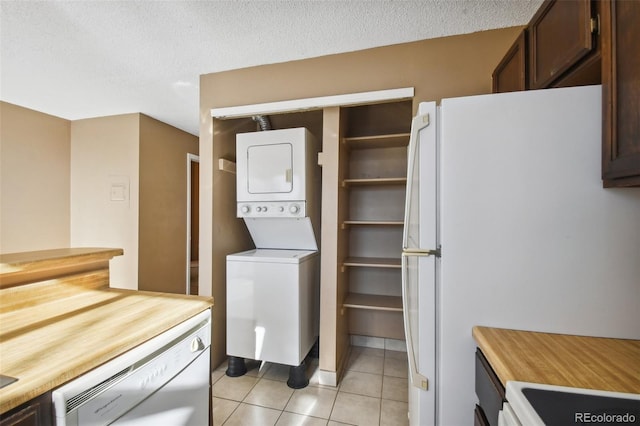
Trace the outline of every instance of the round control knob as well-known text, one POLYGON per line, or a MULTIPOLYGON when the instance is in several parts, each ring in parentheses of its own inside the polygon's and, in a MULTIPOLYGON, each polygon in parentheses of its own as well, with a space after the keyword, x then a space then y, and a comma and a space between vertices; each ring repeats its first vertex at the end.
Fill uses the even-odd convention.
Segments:
POLYGON ((250 207, 246 205, 243 205, 241 208, 241 212, 244 213, 249 213, 250 211, 250 207))
POLYGON ((262 212, 262 207, 258 207, 256 208, 257 212, 262 212))
POLYGON ((294 204, 289 207, 289 211, 294 214, 298 213, 300 211, 300 207, 298 205, 294 204))
POLYGON ((265 212, 267 212, 268 208, 269 207, 265 206, 263 208, 262 206, 262 211, 265 212))
POLYGON ((279 212, 284 212, 285 208, 284 210, 284 207, 280 206, 282 207, 279 207, 279 212))

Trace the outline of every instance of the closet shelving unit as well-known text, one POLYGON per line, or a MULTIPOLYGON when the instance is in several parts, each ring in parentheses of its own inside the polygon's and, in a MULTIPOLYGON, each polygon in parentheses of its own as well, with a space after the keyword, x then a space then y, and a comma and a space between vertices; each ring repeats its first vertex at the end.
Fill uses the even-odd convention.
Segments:
POLYGON ((341 198, 343 215, 339 232, 345 248, 345 256, 339 260, 340 272, 344 277, 346 290, 342 305, 348 312, 350 334, 403 339, 401 283, 401 249, 406 181, 407 153, 411 115, 411 102, 406 102, 393 105, 371 105, 355 111, 346 111, 347 129, 341 140, 342 173, 340 183, 345 195, 341 198))

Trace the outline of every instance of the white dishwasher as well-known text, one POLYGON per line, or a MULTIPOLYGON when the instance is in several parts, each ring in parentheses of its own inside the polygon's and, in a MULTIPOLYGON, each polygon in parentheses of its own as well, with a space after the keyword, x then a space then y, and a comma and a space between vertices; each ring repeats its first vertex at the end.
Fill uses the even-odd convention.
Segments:
POLYGON ((141 425, 186 425, 201 426, 209 423, 211 313, 208 309, 118 357, 53 391, 56 426, 141 425))

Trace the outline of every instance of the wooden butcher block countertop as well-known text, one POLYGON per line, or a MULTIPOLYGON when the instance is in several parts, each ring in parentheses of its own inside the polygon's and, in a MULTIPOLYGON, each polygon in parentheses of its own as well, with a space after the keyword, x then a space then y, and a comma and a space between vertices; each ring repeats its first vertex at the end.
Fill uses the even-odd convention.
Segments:
POLYGON ((482 327, 473 327, 473 336, 503 385, 508 381, 517 381, 640 394, 640 340, 603 338, 566 335, 482 327))
MULTIPOLYGON (((92 288, 92 281, 99 282, 108 278, 108 271, 83 272, 70 279, 60 278, 2 289, 0 311, 0 373, 20 380, 0 389, 0 414, 57 387, 114 358, 212 306, 212 298, 117 289, 101 286, 92 288)), ((21 264, 11 257, 2 256, 3 269, 1 278, 11 271, 10 265, 21 264)), ((85 252, 76 252, 69 255, 93 256, 85 252)), ((70 263, 69 256, 61 256, 62 263, 70 263)), ((121 250, 115 253, 101 252, 110 256, 121 254, 121 250)), ((27 260, 30 267, 34 264, 27 260)))

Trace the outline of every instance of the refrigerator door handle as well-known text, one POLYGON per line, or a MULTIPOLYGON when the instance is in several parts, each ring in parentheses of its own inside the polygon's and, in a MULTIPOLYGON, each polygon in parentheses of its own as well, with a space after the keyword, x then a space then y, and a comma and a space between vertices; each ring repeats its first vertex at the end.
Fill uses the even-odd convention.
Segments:
POLYGON ((413 386, 423 390, 428 390, 428 378, 417 371, 416 354, 413 342, 413 330, 411 325, 410 314, 408 303, 408 296, 407 257, 414 256, 428 256, 433 255, 424 250, 415 250, 413 251, 403 251, 402 256, 402 289, 403 315, 409 367, 410 380, 413 386))
POLYGON ((441 248, 439 247, 436 249, 421 249, 403 248, 403 253, 402 251, 403 256, 421 256, 425 257, 428 256, 432 256, 441 257, 441 248))
POLYGON ((408 160, 407 181, 405 204, 405 213, 403 235, 403 248, 404 250, 408 249, 409 241, 409 222, 411 214, 412 203, 413 181, 415 170, 416 157, 418 152, 419 132, 430 125, 430 114, 416 115, 412 120, 409 144, 408 160))

